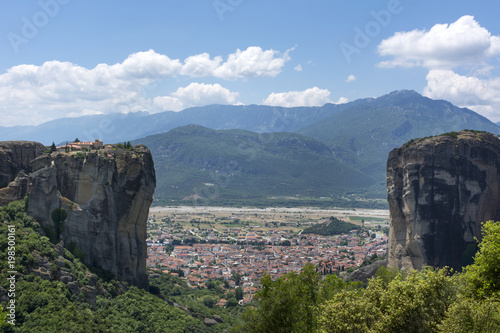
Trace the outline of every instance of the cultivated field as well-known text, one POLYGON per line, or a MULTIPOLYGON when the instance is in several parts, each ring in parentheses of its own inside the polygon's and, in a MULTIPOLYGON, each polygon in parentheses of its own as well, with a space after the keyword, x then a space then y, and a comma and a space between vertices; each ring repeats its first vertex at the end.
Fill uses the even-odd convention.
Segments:
POLYGON ((364 222, 366 226, 388 226, 389 214, 388 210, 366 209, 334 209, 330 210, 311 208, 278 208, 274 207, 262 209, 256 208, 208 207, 202 206, 196 207, 188 206, 180 206, 176 207, 151 207, 149 216, 157 221, 167 218, 172 222, 180 223, 183 227, 190 228, 194 223, 201 226, 214 228, 220 231, 226 228, 241 228, 246 229, 267 227, 268 228, 287 229, 293 232, 297 232, 306 225, 313 223, 323 222, 332 216, 345 221, 360 225, 364 222))

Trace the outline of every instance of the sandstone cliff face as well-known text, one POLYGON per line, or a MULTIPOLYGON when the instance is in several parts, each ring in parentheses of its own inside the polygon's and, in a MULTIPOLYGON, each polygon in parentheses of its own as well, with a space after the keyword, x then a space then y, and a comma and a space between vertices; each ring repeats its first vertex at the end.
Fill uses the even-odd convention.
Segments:
POLYGON ((147 288, 146 261, 147 252, 146 239, 146 226, 148 214, 155 186, 155 174, 151 154, 145 146, 136 146, 131 150, 104 150, 88 152, 55 152, 50 155, 43 155, 32 161, 33 171, 29 176, 28 192, 29 200, 29 213, 37 219, 43 227, 52 228, 51 212, 57 208, 64 208, 68 213, 62 236, 66 246, 72 242, 85 253, 85 260, 87 265, 96 265, 115 274, 119 278, 143 288, 147 288))
POLYGON ((45 150, 45 146, 40 143, 27 141, 4 141, 0 143, 0 205, 3 205, 20 197, 24 196, 26 189, 26 181, 19 179, 7 190, 7 186, 10 182, 14 181, 16 177, 20 172, 29 173, 32 169, 30 162, 42 154, 45 150))
POLYGON ((481 223, 488 220, 500 220, 500 140, 492 134, 463 131, 455 135, 446 135, 418 140, 400 148, 394 149, 389 156, 387 166, 387 185, 390 214, 389 267, 410 268, 419 269, 426 265, 437 267, 449 266, 458 269, 469 262, 475 246, 474 237, 480 238, 481 223))

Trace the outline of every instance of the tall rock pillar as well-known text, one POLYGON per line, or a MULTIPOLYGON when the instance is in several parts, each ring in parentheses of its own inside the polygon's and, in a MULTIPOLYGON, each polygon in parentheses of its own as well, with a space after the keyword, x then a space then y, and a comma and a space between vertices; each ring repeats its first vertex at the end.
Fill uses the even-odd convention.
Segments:
POLYGON ((142 288, 148 288, 146 269, 147 246, 146 241, 146 225, 150 206, 152 202, 156 182, 153 161, 149 150, 145 146, 139 145, 129 149, 114 147, 106 149, 72 152, 57 152, 40 156, 32 162, 33 171, 29 176, 28 192, 29 200, 29 213, 33 216, 46 228, 52 228, 51 212, 57 208, 64 208, 68 213, 62 234, 65 247, 71 244, 85 253, 85 264, 93 266, 97 266, 112 273, 119 278, 142 288))
POLYGON ((476 246, 475 237, 481 238, 481 223, 490 220, 500 220, 500 138, 488 133, 469 131, 463 131, 424 139, 412 140, 404 146, 393 150, 389 155, 387 165, 387 185, 390 214, 389 259, 388 267, 421 269, 425 265, 437 267, 449 266, 455 269, 459 269, 470 262, 476 246))

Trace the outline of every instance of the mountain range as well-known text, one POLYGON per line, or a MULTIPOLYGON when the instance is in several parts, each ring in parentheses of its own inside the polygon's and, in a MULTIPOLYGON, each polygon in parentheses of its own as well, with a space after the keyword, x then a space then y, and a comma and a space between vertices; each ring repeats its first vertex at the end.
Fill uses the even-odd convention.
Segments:
POLYGON ((59 119, 35 126, 0 127, 0 140, 34 140, 45 144, 60 143, 76 139, 85 140, 101 139, 106 143, 130 141, 147 145, 152 150, 158 181, 155 197, 157 203, 185 202, 190 199, 202 203, 208 199, 291 198, 346 197, 353 193, 367 198, 385 198, 385 167, 389 151, 412 139, 465 129, 481 130, 500 135, 500 127, 482 116, 468 109, 457 107, 446 101, 430 99, 410 90, 399 90, 377 98, 366 98, 343 104, 326 104, 320 107, 296 107, 292 108, 252 105, 213 105, 191 108, 178 112, 169 111, 153 114, 142 112, 123 114, 99 115, 59 119))
POLYGON ((320 141, 294 133, 258 133, 242 130, 215 130, 197 125, 189 125, 174 129, 166 133, 149 136, 132 142, 146 145, 153 155, 157 177, 157 185, 155 199, 157 204, 179 204, 186 203, 220 205, 230 204, 265 205, 262 201, 282 202, 291 201, 303 203, 305 199, 323 198, 323 203, 330 203, 341 194, 360 190, 375 184, 375 179, 351 167, 335 158, 330 148, 320 141))

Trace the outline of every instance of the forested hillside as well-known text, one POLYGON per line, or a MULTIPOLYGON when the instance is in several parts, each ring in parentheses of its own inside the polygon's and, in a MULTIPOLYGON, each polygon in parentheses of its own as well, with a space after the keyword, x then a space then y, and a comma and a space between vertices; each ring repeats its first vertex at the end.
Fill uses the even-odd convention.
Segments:
POLYGON ((150 136, 132 143, 146 145, 152 152, 156 169, 157 185, 155 193, 155 204, 227 204, 254 205, 276 202, 288 196, 288 206, 295 201, 300 205, 306 205, 303 200, 323 198, 326 203, 332 205, 344 194, 372 186, 376 180, 337 160, 328 147, 319 141, 292 133, 269 133, 261 134, 240 130, 216 130, 194 125, 173 129, 167 133, 150 136))
POLYGON ((139 289, 117 280, 108 272, 97 270, 92 271, 60 243, 56 245, 40 234, 40 225, 24 212, 25 202, 15 202, 0 208, 0 234, 15 237, 15 246, 10 246, 7 236, 0 239, 0 298, 4 322, 0 326, 0 332, 156 332, 221 332, 232 327, 240 318, 241 307, 237 305, 234 294, 231 307, 223 308, 215 307, 213 303, 223 297, 231 299, 231 295, 224 295, 219 285, 221 281, 213 283, 212 288, 192 289, 182 280, 169 274, 155 272, 150 278, 150 291, 139 289), (15 301, 15 307, 10 306, 11 299, 15 301), (9 262, 14 259, 11 268, 9 262), (9 280, 13 275, 15 279, 9 280))

